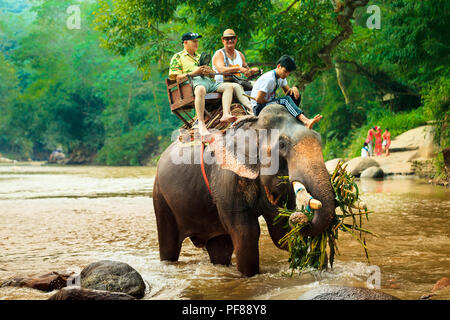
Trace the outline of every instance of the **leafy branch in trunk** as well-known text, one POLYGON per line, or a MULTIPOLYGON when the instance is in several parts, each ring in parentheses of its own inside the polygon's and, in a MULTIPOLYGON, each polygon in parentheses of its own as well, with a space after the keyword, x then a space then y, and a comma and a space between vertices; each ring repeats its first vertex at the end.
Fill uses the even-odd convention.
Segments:
POLYGON ((337 165, 331 177, 331 181, 336 197, 336 201, 341 213, 336 215, 326 231, 314 237, 303 237, 300 231, 310 223, 314 215, 314 213, 304 207, 296 210, 290 210, 285 207, 279 209, 279 214, 273 222, 278 223, 282 217, 289 217, 289 224, 292 228, 284 237, 279 240, 280 245, 287 248, 289 252, 289 259, 291 274, 296 270, 304 271, 311 268, 320 270, 327 267, 327 256, 329 259, 330 266, 333 267, 335 255, 339 253, 337 243, 339 231, 348 233, 357 241, 361 244, 364 249, 367 260, 370 263, 366 240, 366 234, 377 236, 363 227, 363 215, 368 221, 368 214, 371 213, 364 204, 360 201, 358 188, 355 182, 355 177, 349 174, 341 161, 337 165))

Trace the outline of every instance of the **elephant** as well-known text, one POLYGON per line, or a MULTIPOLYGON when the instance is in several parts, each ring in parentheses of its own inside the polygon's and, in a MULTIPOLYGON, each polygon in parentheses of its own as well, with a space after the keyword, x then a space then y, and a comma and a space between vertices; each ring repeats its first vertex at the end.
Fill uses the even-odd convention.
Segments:
POLYGON ((278 208, 282 206, 293 209, 302 205, 316 204, 313 218, 301 231, 303 236, 314 236, 322 233, 327 229, 335 215, 335 196, 323 158, 320 134, 307 128, 290 114, 282 105, 272 104, 263 109, 259 116, 246 116, 234 123, 233 129, 228 129, 225 140, 223 134, 217 133, 214 138, 204 150, 204 178, 200 161, 201 145, 184 144, 179 141, 173 142, 162 154, 158 163, 153 190, 153 202, 157 225, 160 257, 161 261, 178 261, 183 240, 188 237, 196 247, 205 248, 213 264, 230 265, 233 251, 235 255, 237 269, 245 276, 252 276, 259 273, 259 252, 258 248, 260 229, 258 218, 262 215, 266 222, 271 239, 278 248, 288 250, 280 245, 279 241, 289 230, 287 217, 274 224, 274 219, 278 214, 278 208), (179 163, 174 155, 179 155, 190 151, 190 162, 179 163), (239 154, 233 153, 236 142, 242 153, 239 161, 239 154), (254 147, 258 150, 257 156, 250 152, 254 147), (301 187, 308 191, 299 196, 301 187))

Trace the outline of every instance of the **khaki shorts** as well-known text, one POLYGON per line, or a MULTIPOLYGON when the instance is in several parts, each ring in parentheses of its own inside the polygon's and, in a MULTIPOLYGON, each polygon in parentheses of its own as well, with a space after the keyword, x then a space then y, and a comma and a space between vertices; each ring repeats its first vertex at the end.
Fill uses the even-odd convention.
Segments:
POLYGON ((200 85, 205 87, 207 93, 214 92, 216 91, 220 84, 215 82, 215 81, 208 77, 203 77, 197 76, 192 79, 192 84, 194 89, 198 86, 200 85))

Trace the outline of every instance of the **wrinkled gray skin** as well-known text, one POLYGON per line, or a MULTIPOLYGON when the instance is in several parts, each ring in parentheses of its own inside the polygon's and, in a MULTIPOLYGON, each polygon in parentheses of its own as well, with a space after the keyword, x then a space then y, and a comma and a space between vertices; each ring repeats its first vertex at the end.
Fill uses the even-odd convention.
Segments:
MULTIPOLYGON (((296 207, 292 181, 298 181, 304 184, 311 195, 322 203, 322 209, 317 210, 310 226, 303 229, 304 235, 314 236, 325 231, 334 216, 335 209, 334 194, 330 181, 330 177, 323 160, 320 136, 317 132, 306 128, 280 105, 270 105, 263 110, 258 117, 251 117, 235 126, 243 130, 236 132, 235 138, 250 129, 279 129, 279 135, 273 136, 274 144, 257 144, 263 152, 275 152, 279 149, 279 171, 271 175, 261 175, 261 170, 267 166, 260 163, 231 166, 227 164, 206 164, 205 169, 212 191, 212 197, 205 184, 198 159, 196 164, 173 164, 171 156, 171 152, 178 152, 182 146, 176 141, 162 154, 159 162, 153 190, 153 199, 157 222, 160 256, 161 260, 178 261, 182 242, 188 236, 196 247, 206 247, 212 263, 229 265, 234 251, 238 270, 246 276, 251 276, 259 273, 259 257, 258 244, 260 233, 258 217, 262 215, 266 221, 271 238, 276 246, 280 247, 278 242, 287 232, 285 220, 274 225, 273 220, 278 214, 277 207, 286 204, 290 210, 296 207), (283 183, 279 176, 289 176, 289 183, 283 183)), ((219 138, 205 149, 205 154, 217 156, 224 148, 219 138)), ((195 146, 196 157, 200 158, 200 146, 195 146)), ((248 144, 244 149, 248 151, 248 144)))

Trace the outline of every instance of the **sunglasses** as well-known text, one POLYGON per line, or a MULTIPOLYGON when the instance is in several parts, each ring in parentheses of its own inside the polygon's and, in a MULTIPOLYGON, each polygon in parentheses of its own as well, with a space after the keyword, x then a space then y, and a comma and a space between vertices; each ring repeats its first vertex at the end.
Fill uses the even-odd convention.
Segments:
POLYGON ((231 36, 233 37, 223 37, 221 38, 225 41, 232 41, 236 40, 237 37, 235 36, 231 36))

